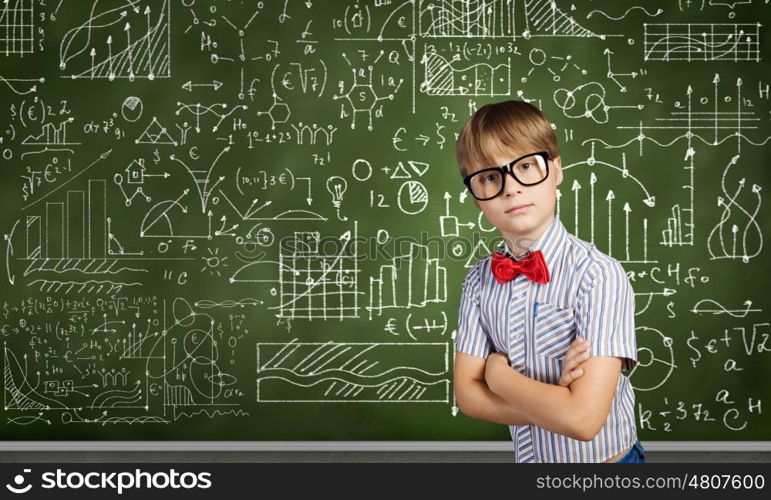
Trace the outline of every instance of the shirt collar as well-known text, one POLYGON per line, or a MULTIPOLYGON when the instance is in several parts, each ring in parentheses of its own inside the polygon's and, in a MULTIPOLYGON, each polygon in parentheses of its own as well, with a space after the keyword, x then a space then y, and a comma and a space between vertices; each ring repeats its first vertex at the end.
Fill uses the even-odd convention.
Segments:
MULTIPOLYGON (((567 231, 559 218, 555 215, 552 222, 540 237, 535 242, 530 248, 530 251, 541 250, 545 261, 549 267, 554 263, 559 256, 565 242, 567 231)), ((507 243, 505 242, 497 249, 510 255, 515 255, 510 250, 507 243)))

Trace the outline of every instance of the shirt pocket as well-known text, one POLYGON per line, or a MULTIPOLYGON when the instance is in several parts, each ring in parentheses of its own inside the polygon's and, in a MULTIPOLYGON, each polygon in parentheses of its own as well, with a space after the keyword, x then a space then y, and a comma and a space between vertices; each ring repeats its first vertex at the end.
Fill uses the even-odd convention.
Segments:
POLYGON ((557 305, 546 303, 538 303, 535 321, 535 349, 538 356, 553 359, 560 359, 564 358, 575 335, 575 324, 574 311, 572 307, 563 308, 557 305))

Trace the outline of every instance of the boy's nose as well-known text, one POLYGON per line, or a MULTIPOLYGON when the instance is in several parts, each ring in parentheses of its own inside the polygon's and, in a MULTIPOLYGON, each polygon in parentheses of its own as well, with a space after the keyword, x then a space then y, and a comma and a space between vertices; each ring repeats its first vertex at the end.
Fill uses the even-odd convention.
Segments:
POLYGON ((507 173, 504 177, 504 195, 509 196, 518 193, 522 192, 522 186, 511 174, 507 173))

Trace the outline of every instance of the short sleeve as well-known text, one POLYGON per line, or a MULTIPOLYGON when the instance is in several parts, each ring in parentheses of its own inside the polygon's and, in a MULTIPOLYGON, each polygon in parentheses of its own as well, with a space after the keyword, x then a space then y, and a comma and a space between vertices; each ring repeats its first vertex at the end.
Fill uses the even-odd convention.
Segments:
POLYGON ((601 262, 595 267, 587 272, 587 281, 578 299, 576 307, 576 326, 577 334, 592 342, 590 352, 592 356, 611 356, 623 358, 622 371, 632 370, 637 363, 637 352, 634 313, 634 292, 623 268, 615 259, 608 262, 601 262))
POLYGON ((482 323, 480 314, 479 271, 479 262, 467 274, 462 284, 462 292, 460 302, 458 318, 458 326, 454 341, 455 341, 456 351, 486 359, 492 350, 492 346, 489 335, 482 323))

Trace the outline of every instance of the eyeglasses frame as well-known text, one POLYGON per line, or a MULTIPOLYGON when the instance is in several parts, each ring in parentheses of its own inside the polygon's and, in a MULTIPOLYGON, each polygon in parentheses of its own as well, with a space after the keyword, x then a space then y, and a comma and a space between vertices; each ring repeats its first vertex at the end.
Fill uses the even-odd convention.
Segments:
POLYGON ((539 184, 547 179, 549 175, 549 160, 552 159, 548 151, 538 151, 529 153, 521 156, 502 166, 484 168, 464 177, 463 181, 466 186, 473 197, 479 201, 486 201, 495 198, 501 194, 505 187, 505 178, 498 193, 490 197, 484 198, 480 198, 476 196, 470 186, 471 178, 483 172, 496 171, 504 175, 508 173, 515 180, 521 185, 526 186, 531 186, 539 184), (546 170, 546 175, 540 181, 533 183, 524 183, 519 180, 514 173, 513 169, 513 165, 522 159, 534 155, 540 156, 545 160, 546 170))

